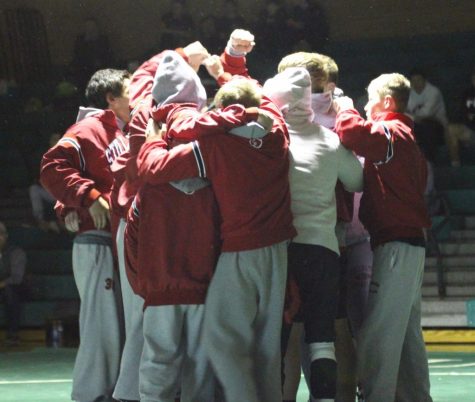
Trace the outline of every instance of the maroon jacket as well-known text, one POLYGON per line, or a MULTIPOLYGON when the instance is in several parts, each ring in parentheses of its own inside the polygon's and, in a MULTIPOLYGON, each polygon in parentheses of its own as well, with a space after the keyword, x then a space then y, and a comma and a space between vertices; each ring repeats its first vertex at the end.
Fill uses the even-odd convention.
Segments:
POLYGON ((84 118, 69 128, 59 142, 45 153, 42 160, 40 178, 42 185, 64 206, 62 210, 66 213, 71 209, 77 210, 80 220, 80 232, 96 229, 88 210, 94 201, 101 196, 110 203, 110 193, 113 179, 111 171, 111 164, 127 150, 128 145, 122 131, 117 125, 115 114, 109 110, 104 110, 92 116, 84 118))
MULTIPOLYGON (((220 217, 213 190, 209 186, 201 189, 190 195, 183 193, 165 181, 161 183, 149 183, 139 179, 133 180, 139 190, 129 211, 125 236, 126 263, 128 279, 134 291, 145 299, 145 305, 189 304, 200 304, 204 303, 208 286, 215 268, 221 245, 219 233, 220 217)), ((246 109, 239 107, 233 107, 225 111, 214 111, 207 114, 206 118, 199 119, 194 127, 196 133, 207 134, 210 127, 212 133, 224 132, 223 128, 218 128, 219 124, 232 128, 243 124, 250 119, 258 118, 253 109, 246 109)), ((130 153, 135 156, 144 140, 143 132, 146 124, 145 115, 139 111, 131 120, 130 153)), ((132 162, 140 167, 140 159, 132 162)), ((135 168, 130 168, 128 174, 133 172, 135 168)))
MULTIPOLYGON (((274 116, 274 125, 270 133, 261 139, 256 141, 228 134, 219 134, 203 136, 189 144, 180 145, 168 151, 165 141, 156 141, 145 143, 142 147, 137 160, 140 178, 151 185, 192 177, 204 177, 210 179, 219 207, 222 220, 221 229, 221 237, 223 241, 222 251, 243 251, 265 247, 291 238, 297 234, 292 224, 288 175, 289 164, 288 155, 289 138, 284 119, 276 106, 266 99, 260 107, 274 116)), ((179 136, 181 127, 188 131, 194 118, 199 119, 202 115, 194 109, 181 108, 176 113, 171 112, 167 120, 168 134, 173 137, 179 136)))
POLYGON ((189 195, 181 192, 169 184, 153 185, 144 184, 140 189, 129 212, 126 230, 126 262, 128 279, 134 291, 145 299, 145 307, 151 305, 204 304, 207 289, 214 271, 220 250, 219 229, 219 215, 212 190, 209 186, 189 195))
POLYGON ((335 130, 338 134, 344 146, 354 151, 358 155, 365 157, 364 174, 364 186, 359 215, 360 219, 370 233, 373 248, 381 244, 392 241, 415 239, 423 239, 423 228, 429 227, 431 223, 428 215, 424 198, 424 193, 427 177, 427 169, 426 162, 414 139, 412 119, 404 114, 396 113, 380 113, 374 121, 365 121, 356 110, 347 110, 340 112, 337 116, 335 130))

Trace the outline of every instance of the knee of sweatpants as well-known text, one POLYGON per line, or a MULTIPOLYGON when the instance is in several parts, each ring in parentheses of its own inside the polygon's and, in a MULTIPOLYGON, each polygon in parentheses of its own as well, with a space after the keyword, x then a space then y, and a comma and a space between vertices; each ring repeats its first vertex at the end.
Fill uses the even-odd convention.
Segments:
POLYGON ((335 360, 326 358, 323 358, 312 361, 310 368, 310 385, 312 397, 316 399, 334 399, 336 394, 336 382, 337 364, 335 360))

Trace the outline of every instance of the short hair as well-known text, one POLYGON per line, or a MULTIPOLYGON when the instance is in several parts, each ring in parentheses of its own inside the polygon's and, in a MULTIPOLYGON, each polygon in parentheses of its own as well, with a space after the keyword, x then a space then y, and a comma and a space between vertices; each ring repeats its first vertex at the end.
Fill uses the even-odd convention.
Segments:
POLYGON ((374 91, 382 98, 388 95, 392 97, 395 101, 396 107, 396 112, 404 113, 406 109, 411 87, 410 82, 404 75, 397 73, 391 73, 387 74, 383 74, 371 81, 368 87, 368 92, 374 91))
MULTIPOLYGON (((328 73, 326 56, 317 53, 303 52, 297 52, 285 56, 280 62, 278 66, 278 73, 282 72, 288 68, 293 67, 303 67, 308 71, 312 78, 312 83, 317 79, 327 82, 329 79, 329 73, 328 73)), ((319 90, 323 90, 323 88, 319 88, 319 90)))
POLYGON ((280 62, 278 66, 278 73, 282 72, 288 68, 293 67, 302 67, 306 68, 309 73, 320 73, 328 79, 328 76, 326 66, 326 59, 321 55, 317 53, 303 52, 297 52, 288 55, 283 58, 280 62))
POLYGON ((337 85, 338 83, 339 73, 339 69, 337 64, 334 59, 329 56, 325 55, 321 55, 326 61, 326 67, 328 75, 328 81, 337 85))
POLYGON ((421 68, 419 67, 415 67, 410 71, 409 76, 411 78, 414 76, 420 76, 425 79, 427 79, 427 75, 425 71, 421 68))
POLYGON ((214 100, 217 107, 226 107, 233 104, 240 104, 245 107, 257 107, 261 104, 262 94, 262 90, 255 81, 242 78, 238 78, 230 81, 221 87, 216 94, 214 100))
POLYGON ((88 105, 96 108, 105 109, 108 107, 107 97, 108 93, 115 97, 120 97, 123 92, 124 80, 130 78, 131 74, 127 70, 107 69, 103 69, 95 72, 90 79, 86 88, 85 94, 88 105))

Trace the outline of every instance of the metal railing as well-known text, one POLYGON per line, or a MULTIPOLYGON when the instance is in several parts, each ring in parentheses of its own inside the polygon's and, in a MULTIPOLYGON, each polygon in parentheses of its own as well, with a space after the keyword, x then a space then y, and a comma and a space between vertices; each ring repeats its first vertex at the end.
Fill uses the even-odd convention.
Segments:
POLYGON ((427 202, 440 202, 440 209, 445 213, 437 216, 442 216, 442 219, 434 225, 427 231, 428 251, 428 255, 432 255, 436 257, 437 282, 438 294, 440 298, 445 298, 447 285, 445 271, 443 264, 443 256, 440 250, 439 241, 438 239, 443 230, 450 224, 452 216, 450 205, 447 198, 444 193, 438 193, 428 197, 427 202))

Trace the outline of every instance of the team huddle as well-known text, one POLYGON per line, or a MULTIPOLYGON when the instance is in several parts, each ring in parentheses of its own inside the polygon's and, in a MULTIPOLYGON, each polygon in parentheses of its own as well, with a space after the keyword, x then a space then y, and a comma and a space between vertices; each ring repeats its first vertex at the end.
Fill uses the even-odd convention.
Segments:
POLYGON ((248 74, 245 56, 255 47, 252 33, 239 29, 233 31, 222 55, 210 55, 199 41, 175 50, 165 50, 142 64, 132 75, 124 70, 104 69, 93 74, 86 88, 87 107, 80 108, 77 120, 42 158, 41 183, 58 200, 56 209, 70 231, 77 232, 73 247, 73 271, 80 297, 80 343, 74 367, 72 397, 73 401, 210 402, 268 402, 295 401, 302 369, 313 402, 355 401, 356 396, 367 402, 431 402, 427 360, 420 324, 421 287, 425 253, 424 228, 431 226, 424 200, 427 165, 414 139, 412 118, 404 114, 410 91, 409 81, 399 73, 383 74, 369 83, 365 120, 337 86, 338 66, 332 58, 318 53, 296 52, 281 59, 277 74, 261 85, 248 74), (203 64, 220 89, 210 100, 197 72, 203 64))

